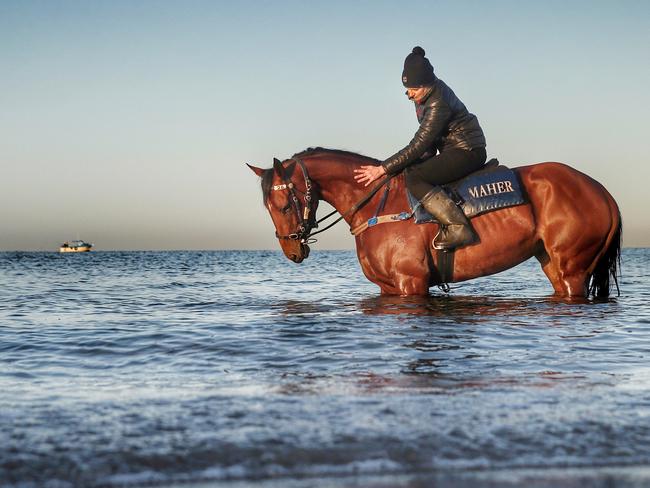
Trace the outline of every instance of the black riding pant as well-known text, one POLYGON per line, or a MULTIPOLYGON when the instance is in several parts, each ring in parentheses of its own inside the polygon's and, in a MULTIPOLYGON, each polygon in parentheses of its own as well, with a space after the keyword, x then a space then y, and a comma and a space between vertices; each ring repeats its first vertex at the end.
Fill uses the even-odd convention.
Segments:
POLYGON ((453 148, 444 151, 437 155, 407 168, 405 172, 406 187, 419 201, 436 186, 443 185, 462 178, 479 169, 486 163, 486 151, 484 147, 469 150, 453 148))

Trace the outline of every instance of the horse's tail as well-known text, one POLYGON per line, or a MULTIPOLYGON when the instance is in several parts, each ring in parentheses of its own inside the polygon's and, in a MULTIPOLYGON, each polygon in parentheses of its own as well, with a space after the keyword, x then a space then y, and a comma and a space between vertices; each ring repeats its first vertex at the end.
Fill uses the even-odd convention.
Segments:
POLYGON ((605 251, 598 261, 593 271, 588 279, 588 286, 589 294, 599 298, 605 298, 609 296, 610 292, 611 281, 613 280, 617 290, 617 295, 621 295, 618 280, 620 275, 621 255, 622 221, 619 209, 617 209, 618 222, 612 235, 605 251))

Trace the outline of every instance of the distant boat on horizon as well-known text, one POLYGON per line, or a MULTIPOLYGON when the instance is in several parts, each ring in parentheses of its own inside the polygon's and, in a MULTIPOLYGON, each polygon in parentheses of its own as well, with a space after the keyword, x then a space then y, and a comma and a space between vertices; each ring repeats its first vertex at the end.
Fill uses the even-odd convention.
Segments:
POLYGON ((86 242, 82 240, 73 240, 75 241, 65 242, 60 246, 59 251, 61 253, 87 252, 91 251, 93 244, 86 242))

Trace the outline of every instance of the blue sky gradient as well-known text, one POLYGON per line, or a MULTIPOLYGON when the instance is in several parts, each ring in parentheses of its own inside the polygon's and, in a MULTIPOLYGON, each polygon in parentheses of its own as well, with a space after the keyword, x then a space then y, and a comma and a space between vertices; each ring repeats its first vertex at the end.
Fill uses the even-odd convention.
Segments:
MULTIPOLYGON (((650 246, 648 137, 650 98, 650 3, 643 1, 605 2, 442 1, 438 2, 304 2, 0 1, 0 170, 1 250, 55 249, 61 241, 80 237, 94 242, 98 249, 244 249, 277 248, 272 225, 262 204, 258 181, 243 163, 269 167, 273 157, 285 158, 309 145, 342 148, 385 159, 408 142, 418 127, 412 104, 404 97, 400 80, 403 60, 414 45, 422 45, 439 75, 478 117, 488 140, 488 154, 511 166, 543 161, 563 161, 596 178, 608 188, 620 204, 625 223, 624 243, 628 246, 650 246)), ((354 242, 344 224, 324 235, 315 249, 353 248, 354 242)))

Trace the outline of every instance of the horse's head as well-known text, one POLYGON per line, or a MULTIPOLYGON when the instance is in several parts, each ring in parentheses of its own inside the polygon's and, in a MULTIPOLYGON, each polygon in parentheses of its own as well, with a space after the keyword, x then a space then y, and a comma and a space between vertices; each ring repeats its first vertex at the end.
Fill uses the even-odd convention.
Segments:
POLYGON ((310 250, 308 245, 310 232, 315 226, 315 219, 318 203, 318 199, 304 164, 301 160, 293 160, 286 165, 274 158, 273 169, 264 169, 248 165, 254 173, 262 178, 262 186, 265 206, 269 212, 276 229, 276 236, 286 257, 294 262, 299 263, 308 257, 310 250))

